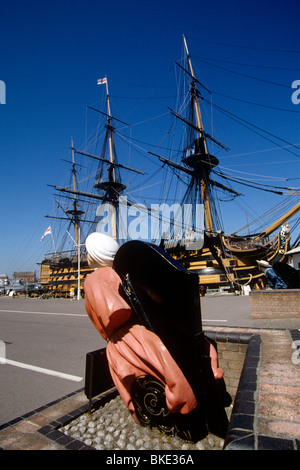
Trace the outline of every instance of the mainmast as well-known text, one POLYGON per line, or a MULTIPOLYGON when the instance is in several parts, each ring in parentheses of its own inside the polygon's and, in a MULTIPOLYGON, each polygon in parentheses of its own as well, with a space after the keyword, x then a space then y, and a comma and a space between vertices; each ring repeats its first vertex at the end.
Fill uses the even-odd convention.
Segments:
POLYGON ((195 108, 196 118, 197 125, 199 129, 199 135, 203 140, 203 146, 206 153, 207 153, 207 145, 204 132, 202 119, 201 112, 199 104, 198 96, 196 88, 196 78, 194 75, 191 59, 189 53, 187 44, 185 36, 183 36, 184 44, 186 52, 188 64, 189 65, 190 73, 193 79, 191 92, 193 103, 195 108))
POLYGON ((197 80, 194 73, 185 36, 183 36, 185 50, 192 80, 190 94, 191 92, 191 102, 192 110, 194 110, 198 137, 195 141, 195 153, 190 157, 184 159, 183 162, 194 168, 195 172, 195 176, 199 183, 202 196, 202 200, 204 207, 206 226, 206 230, 210 232, 214 231, 212 219, 211 206, 209 198, 209 179, 208 177, 213 163, 213 167, 219 163, 216 158, 209 155, 207 145, 203 124, 196 85, 197 80))
MULTIPOLYGON (((189 175, 189 181, 184 202, 185 203, 191 195, 198 197, 197 202, 203 204, 204 208, 205 230, 209 233, 216 232, 219 227, 216 227, 218 221, 214 220, 216 214, 210 188, 213 186, 237 196, 241 194, 224 185, 210 178, 211 171, 219 164, 219 160, 214 156, 209 153, 207 142, 209 140, 226 150, 228 150, 223 144, 216 139, 205 132, 203 124, 199 102, 199 98, 200 94, 196 85, 199 84, 209 93, 211 92, 202 84, 195 77, 185 37, 183 36, 185 50, 188 70, 178 63, 176 64, 191 78, 189 88, 190 100, 189 113, 186 118, 170 108, 171 114, 182 121, 188 127, 187 140, 180 163, 165 158, 150 152, 149 153, 159 158, 163 164, 165 164, 189 175)), ((193 196, 192 204, 196 207, 196 200, 193 196)))

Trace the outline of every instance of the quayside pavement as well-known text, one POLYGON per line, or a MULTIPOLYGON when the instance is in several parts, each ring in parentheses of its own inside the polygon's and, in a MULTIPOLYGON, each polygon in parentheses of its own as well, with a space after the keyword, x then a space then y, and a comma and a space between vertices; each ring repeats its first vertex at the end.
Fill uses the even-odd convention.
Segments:
MULTIPOLYGON (((300 344, 299 326, 299 320, 295 319, 287 326, 282 325, 279 321, 268 320, 268 324, 261 320, 252 322, 247 297, 233 297, 215 296, 202 299, 202 307, 203 329, 223 335, 228 335, 229 342, 231 334, 242 334, 259 335, 261 339, 260 355, 257 372, 256 407, 255 419, 251 429, 247 429, 247 416, 245 415, 244 423, 238 431, 248 436, 253 442, 253 449, 282 450, 300 450, 300 365, 295 344, 300 344)), ((63 422, 66 418, 70 419, 80 408, 84 413, 87 409, 87 400, 82 389, 81 389, 41 407, 0 426, 0 447, 5 450, 56 450, 89 449, 84 443, 72 442, 67 442, 65 437, 53 427, 53 423, 63 422), (48 432, 41 433, 40 429, 47 430, 48 426, 48 432)), ((80 302, 84 303, 80 300, 75 308, 80 308, 80 302)), ((53 309, 48 303, 47 308, 53 309)))

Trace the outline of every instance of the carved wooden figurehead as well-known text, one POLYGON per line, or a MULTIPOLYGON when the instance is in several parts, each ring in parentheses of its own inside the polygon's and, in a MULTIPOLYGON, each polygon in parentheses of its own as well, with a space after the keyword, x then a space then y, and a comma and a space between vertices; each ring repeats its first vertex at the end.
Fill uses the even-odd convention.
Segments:
MULTIPOLYGON (((223 437, 227 433, 228 421, 224 407, 228 398, 223 379, 216 380, 212 370, 209 349, 209 343, 202 330, 201 312, 198 275, 187 270, 157 246, 140 241, 129 241, 120 247, 116 255, 113 267, 122 280, 122 294, 132 308, 133 321, 143 325, 157 335, 167 348, 189 383, 195 395, 198 405, 195 411, 185 416, 179 416, 175 425, 171 425, 178 429, 183 428, 183 435, 189 435, 192 441, 207 434, 207 430, 223 437)), ((153 421, 156 426, 159 419, 163 418, 162 428, 167 428, 166 422, 170 422, 170 416, 166 417, 167 411, 166 406, 152 411, 153 415, 143 407, 149 397, 149 402, 158 404, 163 402, 160 393, 161 388, 159 384, 155 385, 150 377, 141 377, 133 388, 133 399, 137 410, 141 410, 140 420, 146 423, 153 421), (150 400, 155 396, 157 400, 150 400)))

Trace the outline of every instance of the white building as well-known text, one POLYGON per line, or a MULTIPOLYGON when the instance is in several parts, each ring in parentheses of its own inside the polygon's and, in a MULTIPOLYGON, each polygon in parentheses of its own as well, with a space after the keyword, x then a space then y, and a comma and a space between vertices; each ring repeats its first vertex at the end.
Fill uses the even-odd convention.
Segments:
POLYGON ((8 276, 5 274, 0 274, 0 287, 3 287, 8 285, 8 276))

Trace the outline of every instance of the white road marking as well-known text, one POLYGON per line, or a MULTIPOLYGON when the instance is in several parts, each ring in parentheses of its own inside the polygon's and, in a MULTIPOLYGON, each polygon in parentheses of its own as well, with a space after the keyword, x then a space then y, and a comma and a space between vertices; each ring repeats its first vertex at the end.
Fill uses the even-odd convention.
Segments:
POLYGON ((227 322, 227 320, 222 319, 218 320, 220 319, 202 319, 202 321, 213 322, 227 322))
MULTIPOLYGON (((84 317, 88 318, 88 314, 74 314, 70 313, 50 312, 31 311, 15 310, 5 310, 0 309, 0 312, 22 313, 34 314, 45 315, 52 315, 67 316, 84 317)), ((202 321, 211 322, 227 322, 227 320, 221 319, 202 319, 202 321)))
POLYGON ((0 364, 6 364, 14 366, 33 371, 61 378, 72 381, 79 382, 84 379, 81 377, 64 373, 39 367, 32 365, 19 362, 12 360, 7 359, 2 357, 1 359, 0 357, 0 364))
MULTIPOLYGON (((0 364, 6 364, 37 372, 77 382, 84 380, 80 377, 60 372, 23 363, 7 359, 3 357, 0 357, 0 364)), ((45 315, 73 316, 84 317, 88 318, 87 314, 75 314, 69 313, 49 312, 30 311, 16 310, 1 310, 0 308, 0 312, 23 313, 45 315)), ((201 321, 212 322, 227 322, 227 320, 203 319, 201 321)))
POLYGON ((84 317, 88 318, 89 317, 85 314, 76 314, 68 313, 50 312, 31 311, 15 310, 9 310, 5 309, 1 310, 0 308, 0 312, 22 313, 36 314, 45 315, 52 315, 67 316, 84 317))

